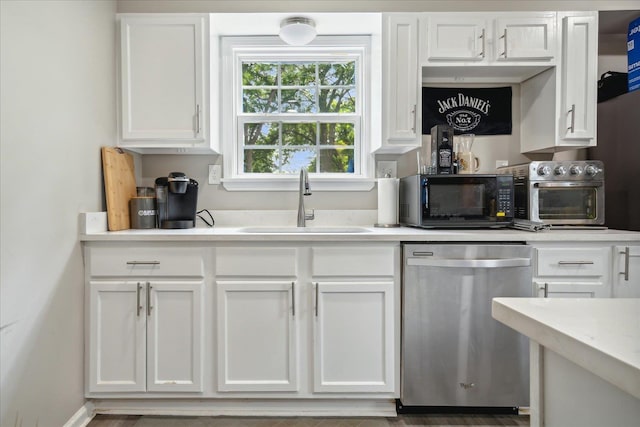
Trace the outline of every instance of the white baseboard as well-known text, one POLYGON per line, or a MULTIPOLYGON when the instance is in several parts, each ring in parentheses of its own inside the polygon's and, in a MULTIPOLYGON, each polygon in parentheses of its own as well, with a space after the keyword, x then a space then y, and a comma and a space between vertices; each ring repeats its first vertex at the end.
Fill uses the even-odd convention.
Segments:
POLYGON ((95 415, 94 404, 88 400, 64 425, 63 427, 84 427, 88 425, 95 415))
POLYGON ((397 417, 395 400, 391 399, 382 400, 334 399, 303 399, 295 400, 281 399, 217 399, 187 400, 177 399, 173 400, 149 399, 93 399, 94 414, 145 415, 196 416, 299 416, 386 417, 397 417))

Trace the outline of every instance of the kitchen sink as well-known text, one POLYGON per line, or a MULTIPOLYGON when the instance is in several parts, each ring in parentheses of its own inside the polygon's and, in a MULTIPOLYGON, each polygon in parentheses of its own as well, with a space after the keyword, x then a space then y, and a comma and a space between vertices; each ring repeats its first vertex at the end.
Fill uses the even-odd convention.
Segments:
POLYGON ((361 227, 285 227, 244 227, 239 229, 240 232, 247 233, 281 234, 291 234, 302 233, 309 234, 320 233, 327 234, 325 233, 342 234, 362 233, 370 231, 368 229, 361 227))

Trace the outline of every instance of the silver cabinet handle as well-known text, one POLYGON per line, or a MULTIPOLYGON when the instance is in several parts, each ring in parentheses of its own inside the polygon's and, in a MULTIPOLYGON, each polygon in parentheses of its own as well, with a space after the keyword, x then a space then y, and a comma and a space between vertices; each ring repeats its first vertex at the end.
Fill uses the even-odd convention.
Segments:
POLYGON ((411 129, 415 134, 416 130, 417 114, 416 112, 417 110, 417 106, 415 103, 412 108, 411 112, 413 119, 413 124, 411 129))
POLYGON ((595 263, 592 261, 558 261, 558 265, 592 265, 595 263))
POLYGON ((548 296, 548 283, 545 282, 543 287, 540 287, 540 289, 544 291, 543 296, 545 298, 549 297, 548 296))
POLYGON ((528 266, 532 264, 529 258, 488 259, 440 259, 436 258, 432 259, 408 258, 407 261, 407 265, 412 266, 428 266, 445 267, 468 268, 494 268, 515 267, 528 266))
POLYGON ((319 316, 318 315, 318 307, 319 301, 318 303, 319 297, 319 285, 317 282, 315 285, 315 317, 319 316))
POLYGON ((295 282, 291 282, 291 286, 292 302, 292 316, 295 316, 295 282))
POLYGON ((152 287, 150 284, 150 282, 146 282, 147 288, 146 292, 147 294, 147 316, 150 316, 151 314, 152 307, 151 302, 151 298, 150 294, 152 287))
POLYGON ((574 133, 575 125, 575 103, 574 105, 573 103, 571 108, 568 112, 571 116, 570 126, 567 129, 572 133, 574 133))
POLYGON ((200 106, 198 103, 196 106, 196 134, 200 134, 201 129, 200 120, 200 106))
POLYGON ((129 265, 158 265, 161 263, 158 261, 127 261, 126 264, 129 265))
POLYGON ((413 256, 432 256, 435 254, 432 252, 427 252, 415 251, 411 254, 413 254, 413 256))
POLYGON ((624 254, 625 258, 624 267, 624 271, 618 273, 621 274, 624 276, 624 280, 627 281, 629 280, 629 275, 630 253, 630 249, 629 247, 625 247, 625 249, 622 253, 621 251, 620 254, 624 254))
POLYGON ((485 55, 485 46, 486 48, 485 39, 486 41, 485 33, 485 29, 483 28, 480 36, 479 37, 481 40, 482 38, 482 49, 479 55, 477 55, 484 59, 485 55))
POLYGON ((136 309, 137 313, 137 317, 140 317, 140 311, 142 308, 142 307, 140 303, 140 291, 142 287, 140 283, 141 282, 137 282, 136 302, 137 307, 136 309))
POLYGON ((502 52, 500 56, 507 58, 507 30, 505 27, 503 34, 503 35, 499 38, 504 39, 504 52, 502 52))

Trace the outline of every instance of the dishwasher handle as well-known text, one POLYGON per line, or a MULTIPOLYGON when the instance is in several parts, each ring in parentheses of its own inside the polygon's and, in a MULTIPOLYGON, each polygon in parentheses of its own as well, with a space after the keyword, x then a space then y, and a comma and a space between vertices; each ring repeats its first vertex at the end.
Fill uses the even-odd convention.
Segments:
POLYGON ((442 258, 407 258, 406 262, 408 266, 442 267, 463 268, 494 268, 517 267, 525 267, 531 265, 531 260, 528 258, 509 258, 487 259, 464 259, 442 258))

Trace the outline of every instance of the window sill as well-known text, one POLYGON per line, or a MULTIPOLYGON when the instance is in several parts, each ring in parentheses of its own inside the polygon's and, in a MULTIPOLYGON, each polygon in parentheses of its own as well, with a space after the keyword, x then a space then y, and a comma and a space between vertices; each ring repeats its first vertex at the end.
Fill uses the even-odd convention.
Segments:
MULTIPOLYGON (((262 177, 258 178, 231 178, 223 179, 222 183, 225 189, 229 191, 299 191, 299 179, 297 177, 277 178, 262 177)), ((369 191, 373 189, 375 184, 375 180, 368 178, 353 178, 349 179, 333 178, 316 178, 310 177, 310 181, 311 191, 369 191)))

